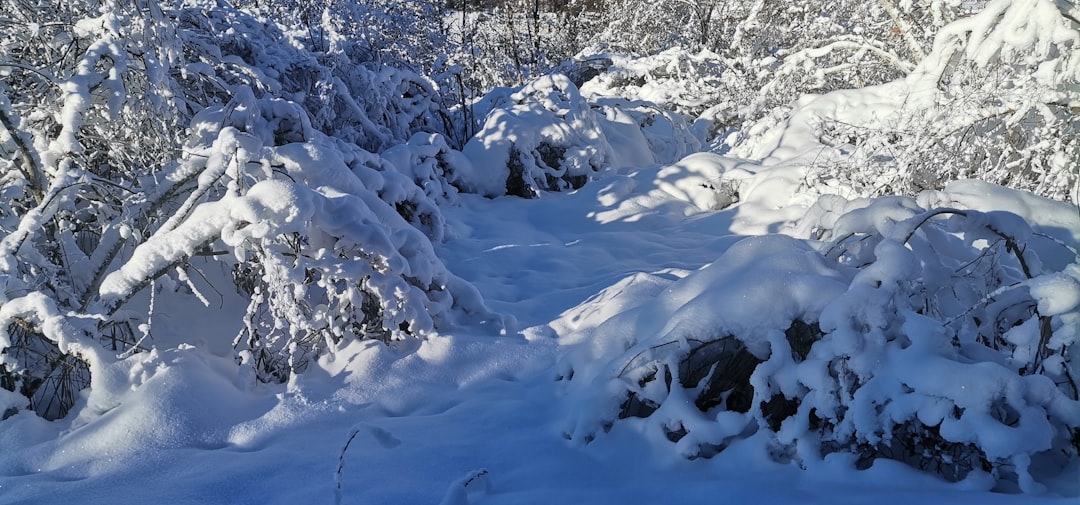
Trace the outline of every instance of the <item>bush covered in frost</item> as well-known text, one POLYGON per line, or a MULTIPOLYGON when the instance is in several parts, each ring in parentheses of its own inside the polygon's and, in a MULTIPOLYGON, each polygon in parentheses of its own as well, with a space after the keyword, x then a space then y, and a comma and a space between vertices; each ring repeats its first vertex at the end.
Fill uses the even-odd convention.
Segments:
POLYGON ((543 191, 563 191, 579 188, 598 172, 611 167, 641 166, 657 163, 672 163, 699 149, 701 145, 680 114, 667 111, 649 102, 599 96, 587 101, 570 79, 561 73, 535 80, 509 96, 506 104, 489 96, 492 107, 480 131, 465 146, 461 152, 471 161, 472 166, 464 170, 459 169, 449 176, 450 181, 462 190, 491 196, 508 195, 531 198, 543 191))
POLYGON ((437 203, 454 198, 446 176, 464 162, 441 134, 445 117, 433 82, 401 66, 388 66, 367 47, 328 29, 320 39, 289 21, 215 2, 4 2, 0 9, 5 37, 0 38, 0 136, 0 387, 20 394, 0 396, 0 413, 28 407, 51 419, 65 416, 85 386, 95 387, 93 372, 124 354, 154 348, 155 295, 165 288, 181 291, 209 305, 193 277, 221 293, 227 279, 203 275, 211 266, 224 267, 249 305, 234 343, 239 359, 265 381, 281 381, 304 369, 311 359, 351 339, 395 340, 422 336, 453 324, 496 322, 473 288, 448 272, 435 255, 430 241, 442 239, 445 225, 437 203), (402 144, 385 158, 377 154, 402 144))
POLYGON ((790 113, 771 116, 746 129, 749 136, 734 152, 752 158, 772 156, 797 142, 815 141, 831 148, 819 154, 807 179, 809 186, 840 187, 851 195, 915 194, 924 189, 938 189, 953 180, 972 178, 1004 185, 1060 200, 1074 199, 1079 182, 1076 166, 1080 156, 1080 122, 1075 109, 1080 100, 1080 25, 1076 5, 1046 0, 994 0, 977 13, 954 21, 938 30, 931 50, 906 77, 880 86, 836 91, 817 97, 805 97, 790 113))
MULTIPOLYGON (((801 225, 809 240, 778 236, 744 239, 706 268, 675 281, 640 275, 629 279, 565 315, 562 322, 570 333, 592 336, 565 360, 562 375, 574 413, 568 418, 567 437, 587 441, 622 419, 640 418, 646 432, 668 439, 686 457, 708 457, 745 438, 764 436, 775 459, 803 463, 831 453, 851 453, 857 467, 865 468, 881 457, 897 460, 954 481, 983 474, 1001 488, 1034 492, 1045 468, 1061 468, 1080 451, 1080 394, 1075 355, 1080 347, 1080 265, 1075 250, 1011 213, 941 207, 951 201, 947 194, 926 193, 918 200, 901 197, 848 201, 835 197, 822 199, 801 225)), ((1036 207, 1076 221, 1069 206, 1043 202, 1036 207)))

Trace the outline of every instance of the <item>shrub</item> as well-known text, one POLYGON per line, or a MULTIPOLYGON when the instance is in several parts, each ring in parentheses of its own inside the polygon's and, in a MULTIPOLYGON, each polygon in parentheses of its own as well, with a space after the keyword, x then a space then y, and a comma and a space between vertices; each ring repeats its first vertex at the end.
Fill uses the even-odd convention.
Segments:
POLYGON ((677 451, 687 457, 710 457, 740 439, 761 433, 770 441, 774 458, 804 462, 832 452, 853 453, 860 469, 880 458, 894 459, 955 481, 975 472, 989 473, 1001 489, 1038 490, 1032 468, 1038 460, 1062 462, 1080 452, 1080 390, 1071 356, 1080 340, 1075 325, 1080 319, 1080 266, 1074 262, 1060 271, 1045 270, 1038 254, 1057 256, 1059 244, 1042 238, 1015 214, 941 208, 926 209, 910 198, 882 198, 839 205, 837 199, 821 200, 827 211, 809 215, 820 244, 814 252, 796 240, 767 237, 744 240, 704 269, 670 285, 651 301, 619 302, 635 307, 602 321, 592 331, 595 341, 572 355, 566 365, 571 402, 588 412, 571 420, 567 436, 587 440, 619 418, 641 417, 646 426, 676 443, 677 451), (655 319, 663 322, 626 333, 627 322, 655 319), (779 282, 787 289, 770 289, 779 282))

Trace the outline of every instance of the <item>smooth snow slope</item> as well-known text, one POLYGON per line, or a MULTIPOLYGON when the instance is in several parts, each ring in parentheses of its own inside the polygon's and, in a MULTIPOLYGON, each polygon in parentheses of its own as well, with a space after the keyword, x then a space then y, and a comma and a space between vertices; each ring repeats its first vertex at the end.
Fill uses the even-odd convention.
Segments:
MULTIPOLYGON (((642 431, 645 423, 621 422, 589 444, 564 439, 563 428, 569 407, 555 378, 562 340, 549 323, 599 292, 635 275, 644 301, 650 278, 679 279, 711 262, 743 235, 781 231, 806 208, 781 204, 795 200, 795 185, 775 183, 726 211, 711 211, 709 182, 730 171, 753 172, 754 167, 711 155, 696 155, 676 165, 609 174, 574 193, 545 194, 539 199, 461 197, 460 205, 446 210, 452 237, 437 251, 452 271, 477 285, 493 310, 516 316, 520 331, 501 337, 471 335, 468 330, 389 348, 373 342, 352 342, 285 387, 258 385, 229 359, 186 346, 133 356, 109 372, 140 378, 112 411, 48 423, 25 411, 0 425, 0 504, 230 503, 243 504, 546 504, 550 503, 631 504, 731 503, 780 504, 1075 504, 1080 491, 1075 468, 1041 496, 982 492, 977 482, 946 483, 893 462, 880 461, 867 471, 854 471, 849 457, 834 456, 803 469, 771 461, 756 438, 739 441, 711 460, 689 460, 679 457, 671 444, 642 431)), ((177 339, 229 339, 233 328, 220 335, 188 334, 184 316, 158 318, 177 339)))

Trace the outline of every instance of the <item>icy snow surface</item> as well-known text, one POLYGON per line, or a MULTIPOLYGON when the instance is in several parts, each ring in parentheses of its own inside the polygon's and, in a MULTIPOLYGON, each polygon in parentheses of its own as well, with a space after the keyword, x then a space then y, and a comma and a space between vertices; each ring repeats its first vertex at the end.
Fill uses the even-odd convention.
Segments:
MULTIPOLYGON (((636 311, 674 283, 722 257, 751 264, 756 260, 731 247, 745 236, 789 231, 807 208, 796 199, 797 178, 778 166, 767 181, 757 176, 758 165, 701 153, 672 165, 611 172, 574 193, 548 193, 534 200, 461 195, 459 205, 446 208, 449 238, 437 251, 454 273, 476 284, 494 310, 517 318, 517 330, 503 337, 471 334, 468 328, 391 348, 372 342, 351 342, 285 386, 259 385, 220 348, 221 357, 187 345, 138 354, 95 373, 97 384, 135 384, 104 392, 72 418, 49 423, 25 411, 0 424, 0 503, 113 504, 117 503, 356 504, 744 503, 913 504, 1076 504, 1080 486, 1064 477, 1041 496, 989 493, 970 481, 950 484, 891 461, 879 460, 869 470, 855 471, 849 456, 836 455, 799 466, 773 462, 755 437, 738 441, 714 458, 690 460, 679 456, 668 441, 643 433, 643 423, 620 423, 588 444, 564 438, 565 423, 574 406, 557 382, 558 364, 567 350, 589 344, 588 322, 605 321, 609 333, 621 314, 638 314, 620 324, 662 327, 667 321, 647 320, 647 314, 699 309, 694 303, 718 287, 687 285, 663 300, 684 305, 636 311), (742 181, 741 203, 717 212, 714 188, 723 178, 742 181)), ((228 341, 235 332, 235 322, 212 325, 212 314, 194 323, 178 313, 158 316, 157 330, 177 342, 228 341)), ((975 182, 935 196, 958 206, 982 190, 979 206, 1024 208, 1013 192, 991 195, 975 182)), ((768 259, 810 272, 818 268, 795 247, 768 259)), ((1076 292, 1075 274, 1038 285, 1039 293, 1076 292)), ((738 265, 714 264, 701 279, 731 277, 738 265)), ((772 236, 771 248, 796 244, 795 240, 772 236)), ((751 284, 754 268, 731 278, 751 284)), ((224 320, 235 300, 223 300, 219 316, 224 320)))

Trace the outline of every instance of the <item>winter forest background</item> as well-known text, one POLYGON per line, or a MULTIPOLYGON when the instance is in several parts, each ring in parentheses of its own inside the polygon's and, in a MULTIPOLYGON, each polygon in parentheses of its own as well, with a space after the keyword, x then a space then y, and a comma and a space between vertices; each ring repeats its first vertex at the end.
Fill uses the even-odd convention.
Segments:
POLYGON ((759 483, 757 502, 880 500, 898 488, 925 502, 1064 503, 1080 495, 1080 206, 1080 6, 1069 0, 456 0, 0 0, 0 503, 114 502, 122 483, 153 468, 172 502, 532 503, 570 496, 572 502, 694 502, 727 474, 810 475, 801 492, 784 496, 759 483), (618 496, 610 479, 643 469, 682 483, 618 496), (525 478, 471 422, 515 441, 537 473, 525 478), (605 462, 612 475, 560 481, 583 457, 605 462), (234 486, 255 469, 280 483, 261 490, 234 486), (277 463, 240 463, 252 450, 277 463), (538 415, 527 423, 517 417, 524 404, 538 415), (176 470, 212 461, 218 470, 176 470), (463 444, 445 447, 439 429, 463 444))

